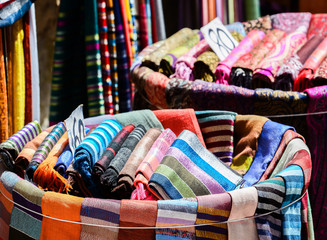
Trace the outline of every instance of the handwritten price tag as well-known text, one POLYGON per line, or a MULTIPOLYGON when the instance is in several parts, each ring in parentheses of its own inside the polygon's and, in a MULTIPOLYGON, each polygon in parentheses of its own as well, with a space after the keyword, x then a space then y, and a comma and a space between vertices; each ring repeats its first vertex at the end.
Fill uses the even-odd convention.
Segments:
POLYGON ((85 137, 85 129, 84 122, 83 109, 83 105, 79 105, 71 114, 65 121, 69 139, 69 145, 73 154, 76 148, 82 141, 85 137))
POLYGON ((238 43, 232 36, 222 23, 221 20, 217 17, 206 25, 204 26, 200 29, 204 37, 212 49, 217 55, 219 57, 220 61, 224 60, 229 54, 238 44, 238 43))

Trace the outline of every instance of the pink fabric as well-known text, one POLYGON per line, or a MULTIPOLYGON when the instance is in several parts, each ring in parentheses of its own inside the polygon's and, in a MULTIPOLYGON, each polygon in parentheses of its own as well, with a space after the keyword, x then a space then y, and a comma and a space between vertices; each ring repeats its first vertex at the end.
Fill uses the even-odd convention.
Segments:
POLYGON ((170 79, 168 77, 161 73, 157 72, 152 72, 154 73, 149 74, 145 83, 145 90, 148 98, 151 103, 155 106, 161 106, 164 108, 168 108, 168 105, 166 101, 165 92, 166 86, 170 79))
POLYGON ((308 12, 301 12, 303 13, 297 12, 289 12, 285 13, 281 13, 275 14, 271 16, 272 26, 275 29, 279 29, 289 34, 295 31, 296 30, 298 31, 302 31, 303 33, 307 33, 309 26, 312 14, 308 12))
POLYGON ((218 83, 228 85, 228 81, 230 76, 231 70, 231 69, 236 61, 245 54, 249 52, 264 38, 265 34, 263 31, 256 30, 252 30, 247 34, 239 44, 238 46, 233 49, 227 57, 223 61, 219 62, 215 72, 216 79, 216 83, 218 83))

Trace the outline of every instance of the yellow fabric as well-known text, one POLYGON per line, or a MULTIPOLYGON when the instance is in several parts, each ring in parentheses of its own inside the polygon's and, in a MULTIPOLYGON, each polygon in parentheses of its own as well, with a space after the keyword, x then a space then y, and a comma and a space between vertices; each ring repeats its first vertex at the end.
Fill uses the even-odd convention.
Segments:
MULTIPOLYGON (((128 21, 129 27, 129 31, 131 39, 132 42, 134 38, 132 18, 130 5, 130 1, 129 0, 125 0, 125 10, 124 10, 126 13, 128 21)), ((134 61, 135 53, 136 49, 134 48, 134 44, 131 44, 132 54, 132 56, 134 61)))
POLYGON ((13 68, 13 86, 14 90, 13 99, 13 118, 14 132, 18 132, 22 128, 24 127, 25 113, 25 77, 24 54, 24 50, 23 43, 24 35, 22 18, 13 24, 12 32, 13 48, 13 62, 12 60, 13 65, 12 70, 13 68))

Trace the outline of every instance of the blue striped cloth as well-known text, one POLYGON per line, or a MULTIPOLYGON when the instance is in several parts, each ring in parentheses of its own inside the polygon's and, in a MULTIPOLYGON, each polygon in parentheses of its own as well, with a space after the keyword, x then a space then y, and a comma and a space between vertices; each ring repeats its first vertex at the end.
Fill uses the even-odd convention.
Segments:
POLYGON ((15 0, 15 1, 6 6, 1 9, 0 10, 0 27, 2 28, 11 25, 24 16, 25 13, 29 10, 31 6, 34 1, 28 0, 15 0))
POLYGON ((86 185, 91 192, 95 197, 100 195, 100 191, 92 180, 91 177, 92 170, 95 164, 104 152, 106 148, 114 137, 122 128, 121 124, 115 120, 110 119, 103 122, 88 135, 75 150, 73 167, 80 173, 86 185))
MULTIPOLYGON (((304 175, 301 167, 297 165, 291 165, 276 175, 283 178, 285 182, 286 186, 286 194, 282 206, 283 207, 291 203, 300 197, 304 186, 304 175)), ((282 210, 283 218, 282 227, 283 225, 283 239, 293 239, 291 240, 297 239, 301 239, 301 201, 297 201, 297 202, 282 210)))

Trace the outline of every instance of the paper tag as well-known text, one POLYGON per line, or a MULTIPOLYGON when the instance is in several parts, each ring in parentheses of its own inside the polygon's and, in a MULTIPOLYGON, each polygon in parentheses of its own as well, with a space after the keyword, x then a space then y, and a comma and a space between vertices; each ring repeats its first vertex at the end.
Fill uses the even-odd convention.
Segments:
POLYGON ((224 60, 229 54, 238 44, 238 43, 222 23, 221 20, 217 17, 206 25, 204 26, 200 29, 204 37, 212 49, 217 55, 219 57, 220 61, 224 60))
POLYGON ((69 145, 73 155, 76 148, 82 141, 85 137, 85 129, 84 122, 83 109, 83 105, 79 105, 64 122, 65 122, 68 135, 69 139, 69 145))

